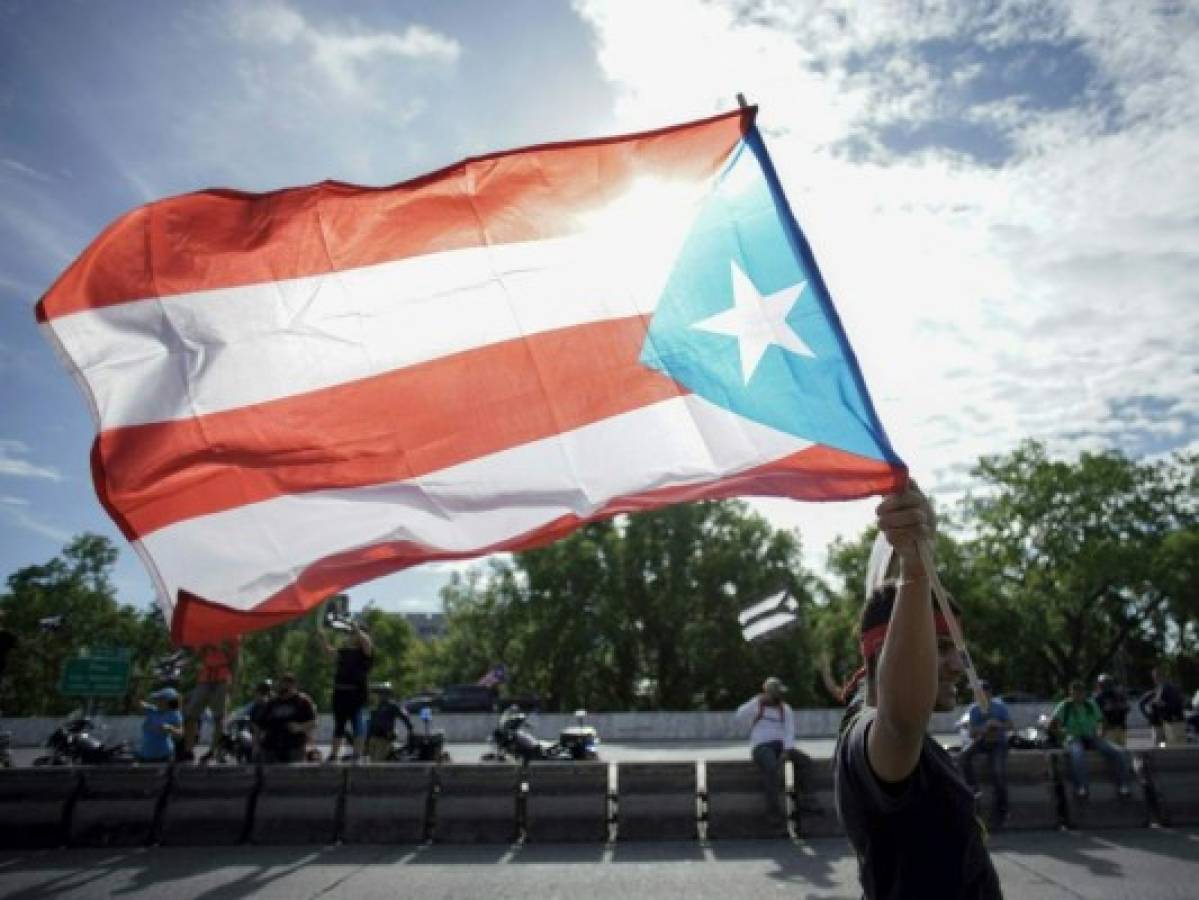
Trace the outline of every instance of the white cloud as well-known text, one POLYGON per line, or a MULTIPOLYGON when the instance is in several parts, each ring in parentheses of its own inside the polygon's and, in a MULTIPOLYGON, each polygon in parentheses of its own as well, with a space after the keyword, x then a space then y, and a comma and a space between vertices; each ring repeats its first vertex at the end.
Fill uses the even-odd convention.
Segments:
POLYGON ((35 464, 27 460, 18 458, 29 453, 29 447, 20 441, 0 439, 0 476, 6 476, 22 478, 35 478, 56 481, 62 480, 62 475, 52 468, 35 464))
MULTIPOLYGON (((729 108, 739 90, 761 106, 760 122, 793 206, 811 241, 893 443, 926 488, 954 495, 965 485, 964 471, 979 455, 1005 451, 1025 436, 1043 439, 1060 452, 1173 441, 1193 445, 1199 404, 1199 217, 1199 93, 1199 14, 1193 6, 1159 7, 1102 3, 1000 3, 981 14, 976 4, 909 2, 608 2, 578 0, 574 7, 595 30, 599 63, 616 91, 619 129, 658 125, 729 108), (998 160, 975 159, 964 145, 901 153, 880 137, 887 125, 918 126, 945 121, 982 127, 1001 154, 998 160), (1019 79, 1030 64, 1049 75, 1027 75, 1010 94, 970 101, 968 88, 996 59, 1005 60, 1004 77, 1019 79), (961 66, 937 63, 945 47, 971 48, 961 66), (1123 401, 1140 395, 1177 402, 1132 410, 1123 401), (848 152, 854 140, 868 153, 848 152), (658 42, 670 34, 670 53, 658 42)), ((870 518, 870 502, 814 507, 770 501, 761 505, 778 524, 801 524, 812 561, 835 533, 855 534, 870 518)))
POLYGON ((353 26, 336 29, 322 29, 282 1, 251 5, 233 6, 235 32, 244 41, 295 48, 306 55, 309 63, 331 83, 348 95, 364 95, 368 90, 364 76, 375 63, 388 58, 446 65, 456 63, 462 48, 456 40, 419 24, 410 24, 401 31, 367 30, 353 26))

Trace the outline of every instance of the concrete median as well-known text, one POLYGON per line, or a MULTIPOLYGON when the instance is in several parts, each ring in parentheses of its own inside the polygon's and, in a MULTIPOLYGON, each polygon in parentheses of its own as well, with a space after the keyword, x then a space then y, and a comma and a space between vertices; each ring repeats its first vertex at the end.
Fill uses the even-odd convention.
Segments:
POLYGON ((326 845, 335 843, 338 836, 345 772, 342 767, 306 764, 292 765, 265 765, 261 767, 261 781, 249 836, 251 843, 277 845, 326 845))
POLYGON ((782 814, 787 809, 782 766, 774 789, 778 813, 776 818, 771 817, 764 792, 761 772, 751 761, 710 761, 705 764, 707 838, 712 839, 742 839, 787 837, 786 824, 782 814))
POLYGON ((56 847, 67 842, 67 818, 79 787, 79 775, 74 769, 65 767, 50 768, 0 769, 0 847, 18 849, 56 847))
POLYGON ((1157 820, 1163 825, 1170 827, 1193 826, 1199 824, 1199 746, 1187 747, 1172 747, 1146 751, 1140 754, 1149 784, 1153 807, 1157 820))
POLYGON ((516 840, 518 825, 517 814, 518 766, 503 764, 450 764, 437 767, 434 823, 432 835, 434 841, 448 843, 507 843, 516 840))
POLYGON ((175 768, 164 806, 159 831, 159 842, 165 845, 234 845, 243 842, 248 831, 259 782, 258 768, 253 766, 180 766, 175 768))
POLYGON ((553 762, 535 763, 529 765, 525 773, 528 786, 525 808, 525 827, 527 839, 533 842, 604 842, 608 839, 609 821, 609 764, 602 762, 557 763, 553 762))
POLYGON ((168 785, 171 770, 165 765, 146 766, 80 767, 81 787, 70 818, 69 843, 73 846, 114 847, 142 846, 153 842, 162 800, 168 785))
POLYGON ((423 842, 427 833, 433 786, 433 763, 399 763, 354 767, 349 770, 347 776, 342 833, 344 843, 390 844, 409 844, 423 842))
POLYGON ((643 840, 695 840, 698 836, 698 791, 697 764, 693 762, 679 763, 625 763, 617 766, 617 826, 616 837, 618 841, 643 840))
POLYGON ((1090 786, 1088 798, 1078 798, 1070 777, 1070 761, 1068 752, 1058 751, 1051 754, 1055 777, 1061 786, 1065 823, 1067 827, 1081 830, 1144 827, 1149 825, 1149 811, 1141 784, 1130 775, 1131 796, 1124 798, 1118 796, 1116 782, 1105 759, 1098 752, 1086 752, 1085 764, 1088 768, 1090 786))

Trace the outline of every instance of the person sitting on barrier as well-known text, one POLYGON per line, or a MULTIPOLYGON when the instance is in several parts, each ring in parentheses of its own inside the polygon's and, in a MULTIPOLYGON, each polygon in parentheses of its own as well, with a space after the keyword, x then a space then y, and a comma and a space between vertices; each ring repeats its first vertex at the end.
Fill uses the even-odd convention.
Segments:
POLYGON ((265 679, 256 684, 254 698, 234 714, 234 718, 244 717, 249 720, 252 743, 252 754, 255 761, 260 759, 262 733, 258 723, 262 713, 274 695, 274 686, 271 679, 265 679))
POLYGON ((994 696, 989 682, 981 681, 980 686, 987 700, 986 710, 976 701, 968 710, 969 740, 959 755, 958 762, 967 783, 978 797, 978 786, 973 766, 975 756, 985 754, 987 758, 993 787, 993 805, 991 813, 991 827, 997 829, 1002 827, 1006 820, 1008 812, 1007 770, 1008 736, 1015 728, 1010 714, 1002 700, 994 696))
POLYGON ((1124 691, 1109 674, 1098 675, 1096 692, 1092 698, 1102 713, 1102 727, 1101 736, 1114 745, 1122 748, 1126 746, 1126 722, 1129 709, 1128 699, 1124 691))
POLYGON ((1160 747, 1182 745, 1185 741, 1184 707, 1185 702, 1181 691, 1166 679, 1165 674, 1159 665, 1150 670, 1155 687, 1139 697, 1138 706, 1153 728, 1154 744, 1160 747))
POLYGON ((205 755, 202 761, 210 761, 216 748, 220 746, 231 687, 235 677, 240 654, 240 640, 236 637, 214 644, 203 644, 196 650, 202 666, 196 684, 188 699, 180 759, 186 761, 193 759, 194 747, 200 735, 201 720, 206 709, 211 711, 213 718, 213 732, 209 751, 205 755))
POLYGON ((782 825, 785 817, 780 801, 782 766, 784 756, 796 760, 798 776, 800 766, 811 761, 795 745, 795 719, 793 710, 782 698, 787 689, 779 678, 771 676, 765 679, 761 692, 743 703, 735 713, 736 721, 751 727, 750 736, 752 760, 760 772, 767 815, 772 823, 782 825))
POLYGON ((1089 795, 1089 777, 1085 757, 1086 750, 1095 750, 1101 753, 1107 760, 1117 781, 1119 797, 1124 798, 1130 796, 1130 778, 1128 762, 1122 752, 1106 740, 1099 736, 1099 725, 1103 716, 1095 701, 1087 697, 1084 684, 1078 680, 1070 684, 1071 696, 1060 702, 1053 712, 1051 717, 1052 727, 1064 734, 1064 743, 1070 755, 1071 779, 1078 799, 1086 799, 1089 795))
POLYGON ((261 709, 256 723, 261 735, 261 755, 263 763, 296 763, 305 761, 309 737, 316 730, 317 719, 315 706, 311 698, 298 690, 296 676, 290 672, 282 675, 278 680, 276 694, 261 709))
POLYGON ((903 492, 886 497, 876 509, 879 528, 899 560, 899 581, 887 581, 871 592, 860 620, 860 645, 864 664, 842 693, 853 699, 843 718, 834 754, 834 780, 837 811, 858 858, 864 897, 961 898, 992 900, 1003 896, 976 814, 974 797, 949 753, 926 733, 934 709, 948 711, 956 706, 956 687, 964 672, 963 660, 950 635, 948 622, 934 607, 929 574, 924 568, 918 541, 933 542, 935 523, 931 507, 913 482, 903 492))
POLYGON ((344 740, 351 740, 353 749, 353 760, 357 760, 363 754, 362 713, 369 699, 368 678, 373 662, 373 646, 369 637, 356 620, 350 618, 347 623, 350 632, 345 643, 340 648, 334 648, 323 632, 318 630, 318 636, 326 653, 336 658, 333 696, 334 727, 330 752, 325 761, 331 763, 336 762, 344 740))
POLYGON ((394 699, 391 682, 383 682, 371 686, 371 691, 375 694, 377 702, 371 713, 367 730, 368 739, 367 748, 369 760, 373 762, 383 762, 387 760, 396 737, 396 721, 402 722, 409 736, 412 732, 412 723, 402 705, 394 699))
POLYGON ((174 740, 183 735, 183 719, 180 709, 180 695, 175 689, 170 687, 157 690, 149 695, 149 702, 143 704, 145 715, 142 726, 142 741, 136 757, 139 762, 152 763, 169 763, 173 761, 175 752, 174 740))

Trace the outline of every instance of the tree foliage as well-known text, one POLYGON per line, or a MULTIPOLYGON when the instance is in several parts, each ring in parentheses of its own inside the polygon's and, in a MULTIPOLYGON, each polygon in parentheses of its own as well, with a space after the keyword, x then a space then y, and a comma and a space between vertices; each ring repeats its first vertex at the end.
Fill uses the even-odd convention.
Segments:
MULTIPOLYGON (((508 665, 508 693, 539 695, 546 709, 730 708, 758 690, 766 674, 783 677, 797 706, 835 702, 816 674, 818 658, 826 654, 839 679, 858 665, 857 624, 874 527, 830 547, 827 581, 802 569, 798 533, 777 530, 739 501, 683 505, 592 524, 545 548, 499 559, 454 578, 442 593, 450 630, 442 640, 421 643, 402 616, 370 608, 362 616, 377 648, 373 680, 390 680, 402 694, 477 679, 498 661, 508 665), (751 603, 785 587, 801 604, 802 626, 762 644, 744 642, 736 615, 751 603)), ((1148 684, 1148 667, 1164 658, 1185 688, 1199 679, 1199 456, 1137 462, 1117 453, 1084 453, 1073 461, 1054 460, 1039 443, 1027 442, 1008 454, 982 458, 973 472, 976 488, 953 510, 942 510, 936 551, 941 577, 963 610, 965 629, 980 671, 1000 688, 1056 697, 1070 680, 1109 671, 1133 687, 1148 684)), ((130 712, 153 683, 152 664, 170 649, 161 615, 118 603, 110 577, 118 552, 106 538, 84 533, 45 564, 27 566, 10 575, 0 605, 19 641, 0 689, 0 708, 8 715, 59 714, 79 703, 56 692, 64 660, 84 647, 126 647, 133 657, 133 680, 128 695, 109 706, 130 712), (39 619, 63 614, 67 628, 50 634, 38 630, 39 619)), ((317 640, 321 609, 289 623, 245 637, 236 693, 247 697, 257 681, 292 670, 322 709, 328 709, 334 665, 317 640)))

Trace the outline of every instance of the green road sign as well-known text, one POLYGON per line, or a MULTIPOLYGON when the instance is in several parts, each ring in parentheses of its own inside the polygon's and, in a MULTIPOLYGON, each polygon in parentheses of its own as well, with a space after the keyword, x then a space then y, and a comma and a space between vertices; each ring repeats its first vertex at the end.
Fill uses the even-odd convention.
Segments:
POLYGON ((130 659, 117 656, 89 656, 69 659, 65 663, 60 684, 60 693, 65 695, 87 697, 114 696, 123 696, 127 691, 130 675, 130 659))

